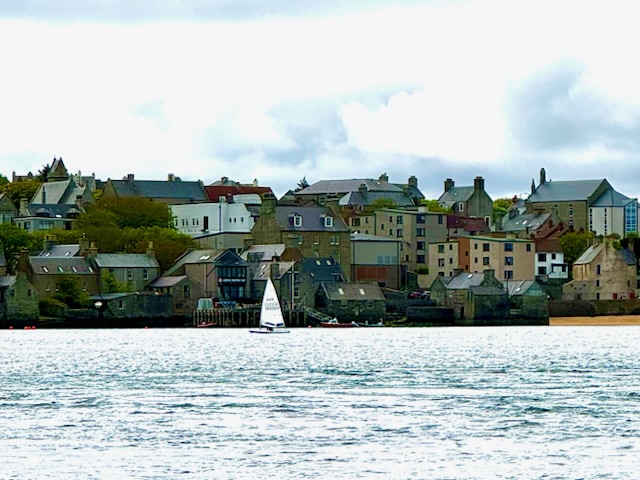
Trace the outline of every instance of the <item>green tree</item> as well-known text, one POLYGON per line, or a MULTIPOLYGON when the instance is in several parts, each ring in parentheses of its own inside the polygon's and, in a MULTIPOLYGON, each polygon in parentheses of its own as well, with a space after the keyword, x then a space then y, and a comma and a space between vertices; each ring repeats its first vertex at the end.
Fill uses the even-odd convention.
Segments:
POLYGON ((421 199, 421 205, 426 206, 429 212, 452 213, 452 209, 442 206, 437 200, 433 199, 421 199))
POLYGON ((493 220, 494 224, 497 223, 498 219, 502 218, 508 211, 514 200, 507 198, 500 198, 493 201, 493 220))
POLYGON ((300 191, 308 187, 309 185, 306 179, 306 177, 303 177, 298 183, 296 188, 293 190, 296 192, 300 191))
POLYGON ((397 207, 397 203, 394 199, 382 197, 377 197, 371 204, 371 205, 374 209, 391 208, 395 208, 397 207))
POLYGON ((573 231, 575 232, 567 232, 558 239, 563 252, 565 261, 571 266, 588 247, 593 237, 592 232, 573 231))
POLYGON ((19 207, 21 199, 25 198, 30 201, 33 196, 41 184, 41 182, 34 180, 25 180, 27 181, 15 182, 7 184, 4 191, 5 191, 15 206, 19 207))
POLYGON ((65 304, 71 308, 85 308, 89 307, 91 303, 89 295, 80 288, 80 283, 77 275, 63 274, 61 279, 57 286, 58 290, 53 296, 53 298, 65 304))
POLYGON ((20 251, 24 249, 28 251, 37 251, 42 249, 42 242, 27 232, 27 231, 9 223, 2 223, 0 226, 0 242, 4 251, 5 256, 7 263, 8 269, 11 273, 14 271, 20 251))
POLYGON ((5 191, 5 190, 7 186, 10 182, 7 177, 1 174, 0 175, 0 192, 5 191))
MULTIPOLYGON (((142 197, 125 197, 105 198, 103 197, 94 204, 86 207, 86 215, 95 215, 100 211, 109 213, 115 216, 114 219, 117 226, 121 228, 131 227, 135 228, 156 226, 165 228, 171 226, 171 217, 169 208, 165 203, 155 202, 150 199, 142 197)), ((111 218, 108 214, 106 218, 111 218)))
POLYGON ((112 293, 116 293, 132 291, 132 283, 124 284, 120 283, 112 272, 106 270, 102 277, 102 291, 107 294, 112 293))
POLYGON ((40 182, 46 182, 49 174, 50 173, 52 168, 52 164, 46 163, 48 164, 44 164, 42 168, 38 171, 38 173, 36 177, 40 182))

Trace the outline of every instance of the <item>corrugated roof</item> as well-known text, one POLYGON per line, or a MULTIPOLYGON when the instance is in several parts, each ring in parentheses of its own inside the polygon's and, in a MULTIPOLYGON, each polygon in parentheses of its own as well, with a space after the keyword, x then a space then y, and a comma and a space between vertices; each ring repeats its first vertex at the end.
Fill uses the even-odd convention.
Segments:
POLYGON ((585 201, 591 197, 606 179, 599 180, 558 181, 547 181, 539 185, 533 193, 527 198, 527 203, 551 202, 556 201, 585 201))

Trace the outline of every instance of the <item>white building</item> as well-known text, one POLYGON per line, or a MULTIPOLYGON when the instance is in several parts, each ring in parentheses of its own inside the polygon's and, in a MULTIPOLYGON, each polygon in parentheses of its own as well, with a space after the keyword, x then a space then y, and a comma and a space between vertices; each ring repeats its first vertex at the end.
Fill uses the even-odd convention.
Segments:
POLYGON ((223 233, 250 233, 255 221, 261 201, 259 195, 253 194, 233 196, 233 202, 227 202, 223 196, 219 202, 213 202, 189 204, 170 205, 173 222, 176 229, 195 238, 223 233))

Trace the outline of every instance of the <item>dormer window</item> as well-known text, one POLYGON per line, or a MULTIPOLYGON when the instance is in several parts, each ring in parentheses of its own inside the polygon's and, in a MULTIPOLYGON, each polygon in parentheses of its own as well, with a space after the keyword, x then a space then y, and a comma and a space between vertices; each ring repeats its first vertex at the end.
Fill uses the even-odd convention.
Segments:
POLYGON ((302 225, 302 216, 298 214, 292 214, 291 216, 292 218, 293 226, 297 227, 301 227, 302 225))
POLYGON ((324 219, 324 225, 326 228, 333 227, 333 217, 329 216, 325 216, 324 219))

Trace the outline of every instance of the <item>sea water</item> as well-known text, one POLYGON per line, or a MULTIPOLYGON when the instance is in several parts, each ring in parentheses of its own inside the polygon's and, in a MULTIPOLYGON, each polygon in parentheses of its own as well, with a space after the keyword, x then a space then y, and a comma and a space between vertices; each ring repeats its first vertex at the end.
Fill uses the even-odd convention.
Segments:
POLYGON ((640 327, 462 327, 458 328, 412 328, 294 329, 287 335, 254 335, 243 329, 0 330, 0 479, 519 479, 638 478, 640 465, 640 327))

